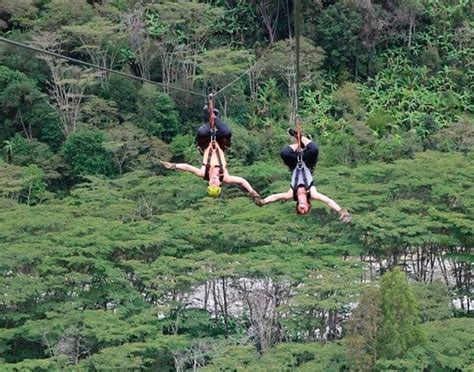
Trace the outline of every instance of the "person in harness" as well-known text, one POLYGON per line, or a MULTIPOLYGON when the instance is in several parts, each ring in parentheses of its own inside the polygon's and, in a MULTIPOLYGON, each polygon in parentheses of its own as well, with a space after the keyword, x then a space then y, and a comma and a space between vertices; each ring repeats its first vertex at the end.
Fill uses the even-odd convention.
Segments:
POLYGON ((296 140, 293 144, 287 145, 282 149, 280 154, 284 162, 289 168, 292 173, 291 182, 291 187, 287 192, 274 194, 262 199, 255 198, 255 202, 259 207, 276 201, 292 199, 296 201, 296 211, 298 214, 305 215, 309 213, 311 209, 311 200, 315 200, 323 202, 330 208, 339 214, 340 220, 346 223, 351 222, 351 216, 347 210, 340 207, 336 202, 325 195, 318 192, 314 184, 312 173, 317 162, 318 158, 319 150, 316 144, 308 138, 303 136, 298 140, 296 131, 290 128, 287 132, 296 140))
MULTIPOLYGON (((203 156, 202 166, 198 168, 185 163, 174 163, 163 161, 159 161, 166 169, 173 169, 190 172, 202 178, 208 182, 207 192, 210 197, 218 197, 221 193, 221 183, 238 185, 248 192, 251 197, 255 200, 260 198, 258 193, 252 187, 248 181, 241 177, 229 175, 227 168, 227 162, 224 154, 230 146, 232 133, 228 125, 221 120, 217 109, 213 109, 210 119, 214 124, 212 127, 210 123, 203 124, 198 130, 196 136, 196 144, 203 156)), ((208 109, 206 105, 204 108, 207 116, 208 109)))

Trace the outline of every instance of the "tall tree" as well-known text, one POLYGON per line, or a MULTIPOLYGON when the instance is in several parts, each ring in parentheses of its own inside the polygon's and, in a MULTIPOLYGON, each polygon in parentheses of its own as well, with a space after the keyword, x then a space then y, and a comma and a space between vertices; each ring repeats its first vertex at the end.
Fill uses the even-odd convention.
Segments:
MULTIPOLYGON (((96 75, 88 71, 84 71, 76 66, 68 65, 64 60, 44 54, 39 54, 38 58, 43 60, 50 70, 51 76, 49 93, 51 97, 53 106, 56 110, 59 116, 61 125, 61 131, 66 138, 71 134, 75 132, 78 127, 79 119, 86 88, 94 83, 96 75)), ((56 53, 61 52, 59 35, 51 32, 44 32, 36 35, 34 39, 34 44, 42 49, 51 51, 56 53)))
POLYGON ((354 360, 356 370, 362 370, 365 368, 369 368, 374 364, 377 359, 377 354, 376 343, 378 334, 383 320, 383 316, 381 308, 381 294, 379 289, 375 287, 371 287, 366 290, 361 297, 358 305, 352 314, 349 324, 349 334, 347 338, 347 343, 348 353, 354 360))
MULTIPOLYGON (((64 26, 63 29, 70 37, 73 41, 81 43, 74 51, 87 54, 93 64, 106 68, 113 68, 115 63, 125 36, 120 30, 120 24, 114 23, 99 17, 88 23, 81 25, 64 26)), ((101 81, 107 81, 107 74, 101 71, 98 76, 101 81)))
POLYGON ((216 24, 218 19, 224 13, 221 8, 194 1, 163 1, 148 6, 146 16, 147 31, 153 39, 159 52, 161 64, 163 82, 167 84, 175 84, 180 83, 187 89, 192 88, 198 67, 198 54, 205 49, 208 42, 211 37, 217 30, 216 24))
POLYGON ((401 356, 413 346, 423 343, 424 338, 419 324, 419 313, 417 301, 404 273, 399 268, 395 268, 391 272, 387 272, 381 279, 381 307, 383 315, 383 322, 377 337, 377 353, 382 357, 388 359, 393 359, 401 356))
POLYGON ((122 22, 128 41, 129 48, 132 53, 132 58, 138 67, 140 76, 145 79, 150 79, 151 75, 151 68, 152 62, 156 59, 158 52, 148 31, 145 18, 145 10, 143 6, 137 5, 135 8, 122 15, 122 22))
POLYGON ((261 16, 266 29, 268 34, 270 44, 274 44, 276 35, 280 13, 280 9, 282 9, 281 0, 257 0, 256 3, 258 12, 261 16))

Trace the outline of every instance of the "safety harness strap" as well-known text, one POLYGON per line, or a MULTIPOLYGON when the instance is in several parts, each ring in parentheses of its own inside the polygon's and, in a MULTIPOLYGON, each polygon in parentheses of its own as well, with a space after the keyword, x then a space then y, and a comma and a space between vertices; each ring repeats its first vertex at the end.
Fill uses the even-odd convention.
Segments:
POLYGON ((209 180, 209 172, 214 154, 216 156, 219 169, 219 176, 221 180, 221 182, 224 174, 223 164, 222 160, 219 146, 216 142, 215 140, 214 140, 209 143, 207 154, 207 157, 204 162, 203 165, 205 165, 205 171, 204 178, 205 180, 209 180))

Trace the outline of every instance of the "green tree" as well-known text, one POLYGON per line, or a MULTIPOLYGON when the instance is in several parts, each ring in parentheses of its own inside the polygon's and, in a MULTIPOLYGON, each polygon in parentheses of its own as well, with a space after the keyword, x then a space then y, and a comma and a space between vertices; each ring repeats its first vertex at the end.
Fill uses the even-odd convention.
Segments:
POLYGON ((419 313, 417 301, 404 273, 399 268, 395 268, 390 272, 388 272, 382 277, 380 290, 381 294, 381 307, 383 315, 383 321, 380 330, 377 335, 377 354, 386 359, 393 359, 401 356, 413 346, 421 344, 424 339, 419 323, 419 313))
POLYGON ((23 188, 27 205, 34 204, 40 201, 42 196, 46 190, 46 183, 44 180, 44 173, 37 165, 33 164, 25 168, 22 173, 23 188))
POLYGON ((101 131, 89 129, 81 129, 70 136, 63 145, 62 150, 66 163, 70 165, 73 176, 93 175, 98 174, 108 175, 112 173, 112 155, 110 151, 105 148, 105 136, 101 131))
POLYGON ((139 84, 133 80, 116 74, 111 74, 101 92, 102 98, 114 101, 120 109, 122 116, 128 117, 130 113, 135 113, 137 109, 137 100, 139 88, 139 84))
POLYGON ((352 314, 350 319, 346 341, 349 356, 354 360, 354 366, 356 370, 370 369, 378 358, 376 347, 377 340, 383 320, 383 316, 381 306, 381 294, 379 288, 372 287, 365 290, 360 299, 357 307, 352 314))
MULTIPOLYGON (((254 60, 253 54, 248 50, 234 50, 230 48, 223 47, 208 50, 199 54, 197 58, 199 65, 199 72, 196 77, 203 85, 209 87, 211 91, 217 91, 223 88, 228 84, 232 82, 240 75, 245 72, 254 60)), ((232 101, 232 106, 243 104, 243 98, 246 81, 241 79, 234 84, 230 86, 222 93, 223 99, 223 112, 226 117, 227 115, 228 104, 232 101)))
MULTIPOLYGON (((75 52, 87 54, 93 64, 98 65, 104 68, 113 68, 114 66, 125 37, 124 33, 120 29, 120 24, 109 21, 99 16, 86 24, 66 26, 62 28, 66 35, 75 43, 79 43, 79 46, 75 48, 75 52)), ((105 73, 98 76, 104 84, 107 80, 108 76, 105 73)))
POLYGON ((107 138, 108 140, 104 146, 113 153, 113 161, 117 168, 120 176, 124 171, 129 169, 138 163, 138 156, 146 151, 148 143, 148 137, 145 131, 129 123, 124 123, 122 125, 110 128, 107 132, 107 138))
POLYGON ((138 94, 136 121, 141 128, 145 129, 147 133, 159 137, 168 142, 169 142, 178 131, 179 119, 177 111, 175 109, 175 105, 171 98, 165 93, 159 91, 157 87, 146 84, 143 85, 138 94))
POLYGON ((0 30, 6 30, 14 28, 18 28, 23 29, 31 27, 33 25, 35 17, 37 16, 38 8, 31 1, 27 0, 4 0, 0 6, 0 30))
POLYGON ((449 295, 449 289, 445 283, 439 280, 436 280, 431 283, 414 283, 414 291, 419 305, 421 322, 425 322, 446 319, 453 316, 453 310, 449 295))
POLYGON ((44 95, 40 91, 36 82, 20 72, 4 66, 0 66, 0 107, 2 111, 2 115, 0 118, 0 139, 4 140, 11 136, 17 132, 22 132, 26 138, 31 139, 39 134, 44 124, 53 121, 53 110, 48 105, 44 95))
POLYGON ((470 318, 454 318, 452 319, 440 320, 423 324, 423 329, 427 335, 428 340, 425 346, 425 349, 428 356, 429 364, 428 369, 435 370, 470 370, 474 364, 474 356, 472 350, 472 344, 474 341, 474 321, 470 318))
MULTIPOLYGON (((59 59, 45 54, 39 54, 38 58, 44 61, 48 67, 51 75, 48 92, 58 116, 62 133, 66 137, 75 132, 79 125, 79 120, 86 89, 96 83, 97 73, 89 70, 83 70, 77 66, 66 63, 63 59, 59 59)), ((37 47, 54 52, 61 53, 61 41, 59 34, 52 32, 43 32, 35 34, 34 39, 34 43, 37 47)))
POLYGON ((318 18, 317 34, 317 39, 327 55, 326 66, 339 72, 344 80, 347 75, 347 71, 355 75, 360 67, 363 67, 365 62, 364 49, 360 42, 359 35, 363 27, 362 17, 353 4, 342 2, 336 2, 323 10, 318 18))
POLYGON ((97 14, 96 10, 93 8, 87 0, 79 0, 72 3, 67 0, 52 0, 46 2, 43 6, 43 13, 36 23, 41 29, 49 31, 57 31, 62 26, 73 24, 83 24, 87 22, 97 14))

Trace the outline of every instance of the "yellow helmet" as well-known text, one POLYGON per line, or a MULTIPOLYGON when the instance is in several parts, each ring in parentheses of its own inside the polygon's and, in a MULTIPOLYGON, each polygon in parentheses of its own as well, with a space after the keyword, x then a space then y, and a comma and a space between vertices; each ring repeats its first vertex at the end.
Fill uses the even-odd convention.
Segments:
POLYGON ((217 197, 221 194, 221 187, 217 186, 208 186, 207 190, 208 196, 216 198, 217 197))

